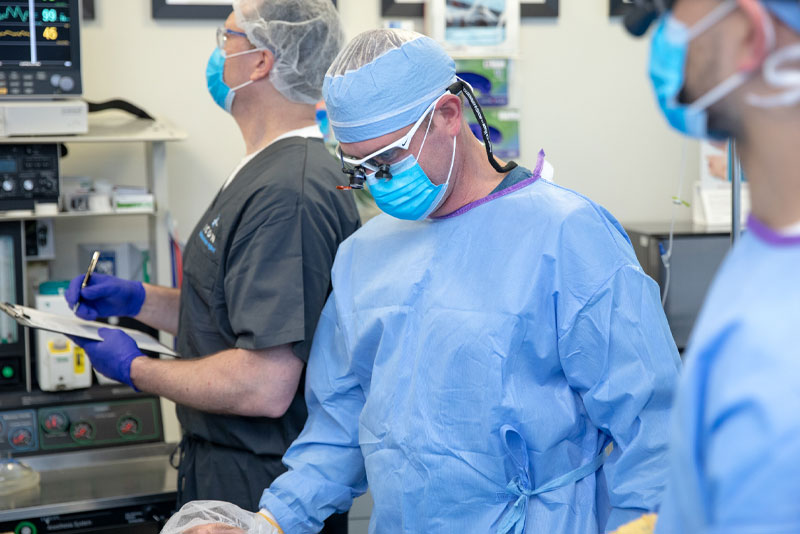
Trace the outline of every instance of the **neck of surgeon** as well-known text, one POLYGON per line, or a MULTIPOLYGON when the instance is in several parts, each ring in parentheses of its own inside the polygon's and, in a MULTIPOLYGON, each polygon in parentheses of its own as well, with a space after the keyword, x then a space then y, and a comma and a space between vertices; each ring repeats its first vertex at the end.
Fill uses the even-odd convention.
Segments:
POLYGON ((241 131, 246 147, 246 151, 248 155, 255 153, 267 146, 280 136, 290 131, 316 125, 315 105, 295 102, 288 99, 275 89, 267 78, 258 82, 243 88, 238 92, 233 104, 232 113, 241 131))
MULTIPOLYGON (((800 223, 800 103, 788 107, 779 107, 768 109, 750 106, 742 106, 742 116, 736 137, 743 167, 749 183, 753 215, 772 228, 781 229, 800 223)), ((800 42, 798 36, 787 28, 780 26, 777 33, 777 48, 800 42)), ((751 91, 767 95, 777 93, 775 88, 756 80, 751 91)), ((790 68, 800 68, 799 63, 790 68)))
MULTIPOLYGON (((451 193, 436 211, 432 212, 431 217, 440 217, 451 213, 466 205, 488 196, 502 181, 508 173, 498 173, 489 162, 484 146, 473 134, 463 116, 459 114, 456 146, 450 187, 451 193)), ((441 155, 439 160, 449 164, 449 152, 452 148, 452 140, 448 151, 445 138, 439 151, 441 155)), ((434 117, 434 128, 447 128, 448 117, 442 117, 437 113, 434 117), (436 124, 438 118, 442 124, 436 124)), ((504 161, 497 160, 501 165, 505 165, 504 161)))

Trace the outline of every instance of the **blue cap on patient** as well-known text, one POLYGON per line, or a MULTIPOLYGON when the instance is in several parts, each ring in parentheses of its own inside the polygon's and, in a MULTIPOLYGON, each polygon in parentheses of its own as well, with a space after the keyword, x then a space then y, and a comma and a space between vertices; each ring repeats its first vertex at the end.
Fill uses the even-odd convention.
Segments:
POLYGON ((769 10, 785 24, 796 32, 800 34, 800 0, 766 0, 764 3, 768 10, 769 10))
POLYGON ((383 29, 363 32, 344 48, 333 62, 325 78, 323 92, 331 126, 338 142, 351 143, 372 139, 401 129, 417 121, 431 103, 441 96, 456 79, 455 62, 435 40, 412 31, 383 29))

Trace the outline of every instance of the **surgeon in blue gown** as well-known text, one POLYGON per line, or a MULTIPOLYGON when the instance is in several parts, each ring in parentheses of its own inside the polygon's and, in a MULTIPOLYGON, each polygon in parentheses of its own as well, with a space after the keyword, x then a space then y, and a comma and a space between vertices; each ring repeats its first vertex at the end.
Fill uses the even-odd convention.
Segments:
POLYGON ((656 526, 657 534, 795 534, 800 532, 800 352, 797 335, 800 330, 800 52, 800 0, 677 0, 662 17, 652 39, 651 70, 655 89, 664 114, 678 131, 695 138, 735 138, 750 187, 753 209, 746 234, 727 257, 712 286, 689 343, 686 368, 676 400, 675 425, 671 433, 670 480, 656 526))
POLYGON ((467 86, 457 80, 453 61, 433 40, 413 32, 377 29, 360 35, 343 50, 325 77, 324 94, 344 166, 357 186, 364 177, 383 214, 375 218, 340 247, 332 274, 333 289, 316 331, 307 378, 308 423, 283 459, 290 469, 265 491, 260 504, 287 533, 316 533, 329 513, 346 510, 369 485, 374 501, 370 533, 529 533, 588 534, 609 531, 659 504, 666 479, 667 426, 680 363, 661 305, 657 286, 639 267, 626 233, 608 212, 585 197, 542 178, 549 168, 542 153, 530 169, 497 161, 469 131, 464 108, 482 117, 467 86))
POLYGON ((318 324, 307 371, 306 396, 310 419, 283 459, 289 469, 264 492, 256 522, 267 532, 314 533, 333 512, 348 510, 355 498, 370 488, 374 501, 370 533, 496 533, 599 534, 657 507, 665 484, 668 422, 680 361, 661 307, 657 285, 641 271, 624 230, 608 212, 588 199, 544 179, 553 172, 542 152, 530 168, 498 161, 470 132, 461 98, 480 122, 483 117, 469 88, 456 78, 454 62, 435 41, 410 31, 377 30, 361 34, 342 51, 327 73, 324 93, 332 127, 340 142, 340 159, 355 188, 365 180, 382 213, 340 246, 332 273, 333 290, 318 324))

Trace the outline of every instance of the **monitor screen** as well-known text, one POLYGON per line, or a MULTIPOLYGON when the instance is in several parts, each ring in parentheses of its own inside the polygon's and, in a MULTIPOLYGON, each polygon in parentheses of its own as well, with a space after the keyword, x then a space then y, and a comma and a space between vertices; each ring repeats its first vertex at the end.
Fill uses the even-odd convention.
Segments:
POLYGON ((0 96, 7 95, 30 96, 61 94, 71 95, 80 94, 80 0, 19 0, 15 1, 0 1, 0 96))
POLYGON ((0 158, 0 173, 16 173, 18 170, 17 160, 10 158, 0 158))
MULTIPOLYGON (((4 302, 17 303, 16 270, 16 257, 13 237, 6 235, 0 235, 0 302, 4 302)), ((9 344, 18 342, 18 327, 14 319, 4 313, 0 313, 0 344, 9 344)))

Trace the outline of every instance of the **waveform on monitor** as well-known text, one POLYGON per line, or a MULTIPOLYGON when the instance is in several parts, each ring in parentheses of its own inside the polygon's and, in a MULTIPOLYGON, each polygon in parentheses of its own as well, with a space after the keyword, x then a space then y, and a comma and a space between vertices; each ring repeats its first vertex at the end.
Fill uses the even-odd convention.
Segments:
POLYGON ((5 37, 30 37, 30 32, 26 30, 21 30, 17 31, 13 30, 4 30, 0 32, 0 38, 5 37))
POLYGON ((11 19, 17 19, 23 22, 27 22, 29 15, 29 10, 19 6, 7 6, 4 10, 0 11, 0 21, 11 19))

